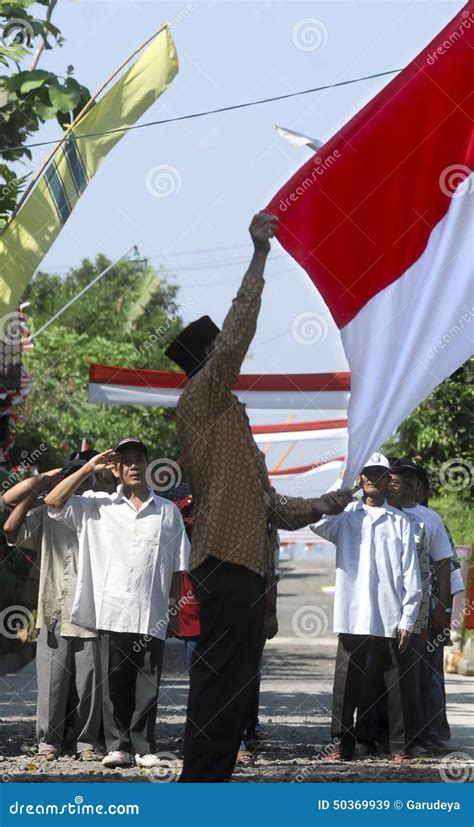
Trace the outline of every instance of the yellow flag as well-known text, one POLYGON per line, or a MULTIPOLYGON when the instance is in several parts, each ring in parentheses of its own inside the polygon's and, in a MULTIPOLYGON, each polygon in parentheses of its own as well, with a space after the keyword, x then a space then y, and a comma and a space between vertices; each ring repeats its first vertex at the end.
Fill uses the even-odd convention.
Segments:
POLYGON ((15 309, 23 292, 51 245, 58 235, 88 184, 113 146, 126 134, 126 128, 132 126, 166 89, 178 72, 178 59, 169 28, 165 26, 144 52, 101 99, 80 120, 73 128, 52 159, 40 180, 0 238, 0 318, 15 309), (107 132, 117 128, 118 132, 107 132))

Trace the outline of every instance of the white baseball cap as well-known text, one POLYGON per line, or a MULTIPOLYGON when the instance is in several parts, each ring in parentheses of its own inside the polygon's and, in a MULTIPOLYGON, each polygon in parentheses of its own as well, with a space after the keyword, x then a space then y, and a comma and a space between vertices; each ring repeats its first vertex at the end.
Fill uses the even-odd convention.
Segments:
POLYGON ((370 457, 363 467, 361 473, 366 469, 370 467, 379 467, 384 469, 389 470, 391 466, 389 460, 382 453, 374 452, 370 457))

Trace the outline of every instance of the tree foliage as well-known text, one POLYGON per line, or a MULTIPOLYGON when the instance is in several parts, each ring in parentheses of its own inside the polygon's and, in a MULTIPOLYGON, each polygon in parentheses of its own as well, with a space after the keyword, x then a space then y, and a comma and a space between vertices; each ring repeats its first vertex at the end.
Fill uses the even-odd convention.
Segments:
MULTIPOLYGON (((132 262, 124 261, 117 265, 57 320, 35 338, 33 350, 25 352, 24 362, 33 379, 32 390, 22 413, 23 421, 18 424, 14 451, 31 453, 44 443, 48 449, 38 462, 43 468, 61 463, 65 455, 80 446, 82 437, 90 437, 99 451, 110 447, 121 437, 132 434, 149 444, 152 456, 161 457, 177 454, 173 411, 141 406, 95 405, 88 402, 88 368, 92 361, 120 366, 170 369, 174 367, 164 355, 165 348, 181 328, 179 309, 175 300, 176 288, 160 280, 151 268, 139 272, 132 262)), ((94 262, 85 259, 79 268, 70 271, 65 278, 41 271, 31 282, 24 297, 29 303, 33 334, 88 283, 110 263, 104 255, 98 255, 94 262)))
POLYGON ((44 6, 47 13, 51 0, 16 0, 12 2, 0 1, 0 72, 0 108, 1 158, 0 165, 0 228, 14 208, 36 166, 30 149, 25 145, 31 135, 38 131, 42 123, 55 117, 64 129, 74 120, 90 97, 90 92, 72 76, 75 67, 67 66, 65 78, 46 70, 36 68, 28 69, 22 68, 23 62, 32 55, 33 48, 39 41, 47 51, 55 46, 61 46, 64 40, 58 28, 48 20, 38 18, 35 10, 29 11, 31 6, 44 6))
POLYGON ((474 360, 471 359, 438 386, 415 410, 400 426, 395 436, 385 448, 388 454, 409 455, 418 455, 429 472, 433 491, 438 494, 455 494, 460 500, 471 501, 473 493, 474 459, 473 425, 474 409, 474 360))

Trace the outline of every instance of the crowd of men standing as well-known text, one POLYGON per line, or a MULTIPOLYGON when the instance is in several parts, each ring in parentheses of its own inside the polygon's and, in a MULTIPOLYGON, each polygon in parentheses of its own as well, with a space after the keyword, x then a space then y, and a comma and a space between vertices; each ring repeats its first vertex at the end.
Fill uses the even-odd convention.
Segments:
POLYGON ((374 453, 359 474, 362 499, 354 500, 352 490, 340 489, 312 499, 280 497, 270 485, 264 458, 253 439, 245 409, 232 392, 256 328, 264 284, 264 267, 277 224, 273 217, 259 213, 249 226, 255 252, 221 331, 207 315, 186 327, 166 352, 189 377, 177 409, 177 429, 187 481, 186 508, 192 495, 192 520, 183 521, 174 491, 160 497, 147 485, 148 449, 138 438, 124 437, 111 451, 78 453, 60 468, 21 482, 5 494, 3 503, 11 509, 3 528, 12 545, 36 550, 40 558, 37 661, 38 685, 37 734, 39 758, 52 762, 69 746, 81 762, 101 759, 105 767, 159 767, 154 733, 164 644, 168 634, 180 634, 180 613, 190 603, 199 616, 198 631, 192 639, 182 782, 230 780, 252 702, 269 615, 275 611, 276 582, 275 561, 279 527, 292 530, 307 526, 336 544, 335 632, 338 636, 329 760, 350 760, 387 747, 396 764, 438 747, 449 734, 445 718, 442 644, 449 634, 451 594, 455 589, 453 546, 440 517, 425 505, 428 483, 424 471, 410 459, 393 460, 374 453), (430 653, 426 644, 431 637, 441 643, 430 653))

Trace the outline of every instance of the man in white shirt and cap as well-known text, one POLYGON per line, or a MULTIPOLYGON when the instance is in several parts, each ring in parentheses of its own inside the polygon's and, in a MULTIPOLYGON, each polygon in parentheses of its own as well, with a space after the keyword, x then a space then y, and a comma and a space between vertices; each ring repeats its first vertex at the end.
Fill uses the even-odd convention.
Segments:
POLYGON ((179 596, 181 572, 188 568, 189 546, 180 512, 172 502, 156 495, 147 485, 148 450, 141 440, 130 437, 121 440, 113 449, 93 457, 84 466, 57 486, 45 499, 51 515, 76 529, 79 541, 78 581, 71 617, 72 621, 99 631, 103 680, 103 706, 105 739, 108 752, 102 764, 110 768, 132 766, 134 754, 137 766, 148 768, 159 766, 160 762, 155 753, 155 729, 158 693, 164 647, 170 616, 170 595, 179 596), (78 496, 73 493, 89 474, 111 468, 121 483, 116 493, 99 492, 78 496))
POLYGON ((359 502, 349 504, 341 514, 324 518, 311 527, 314 532, 336 545, 336 583, 334 613, 334 631, 339 637, 334 683, 331 735, 335 745, 327 760, 351 760, 355 751, 354 714, 359 702, 359 693, 370 645, 383 673, 389 702, 390 748, 393 762, 398 763, 407 761, 409 706, 411 701, 410 676, 402 671, 400 655, 405 651, 417 618, 422 592, 420 575, 412 528, 407 518, 398 510, 389 506, 386 500, 390 463, 381 453, 373 453, 359 475, 364 497, 359 502))

